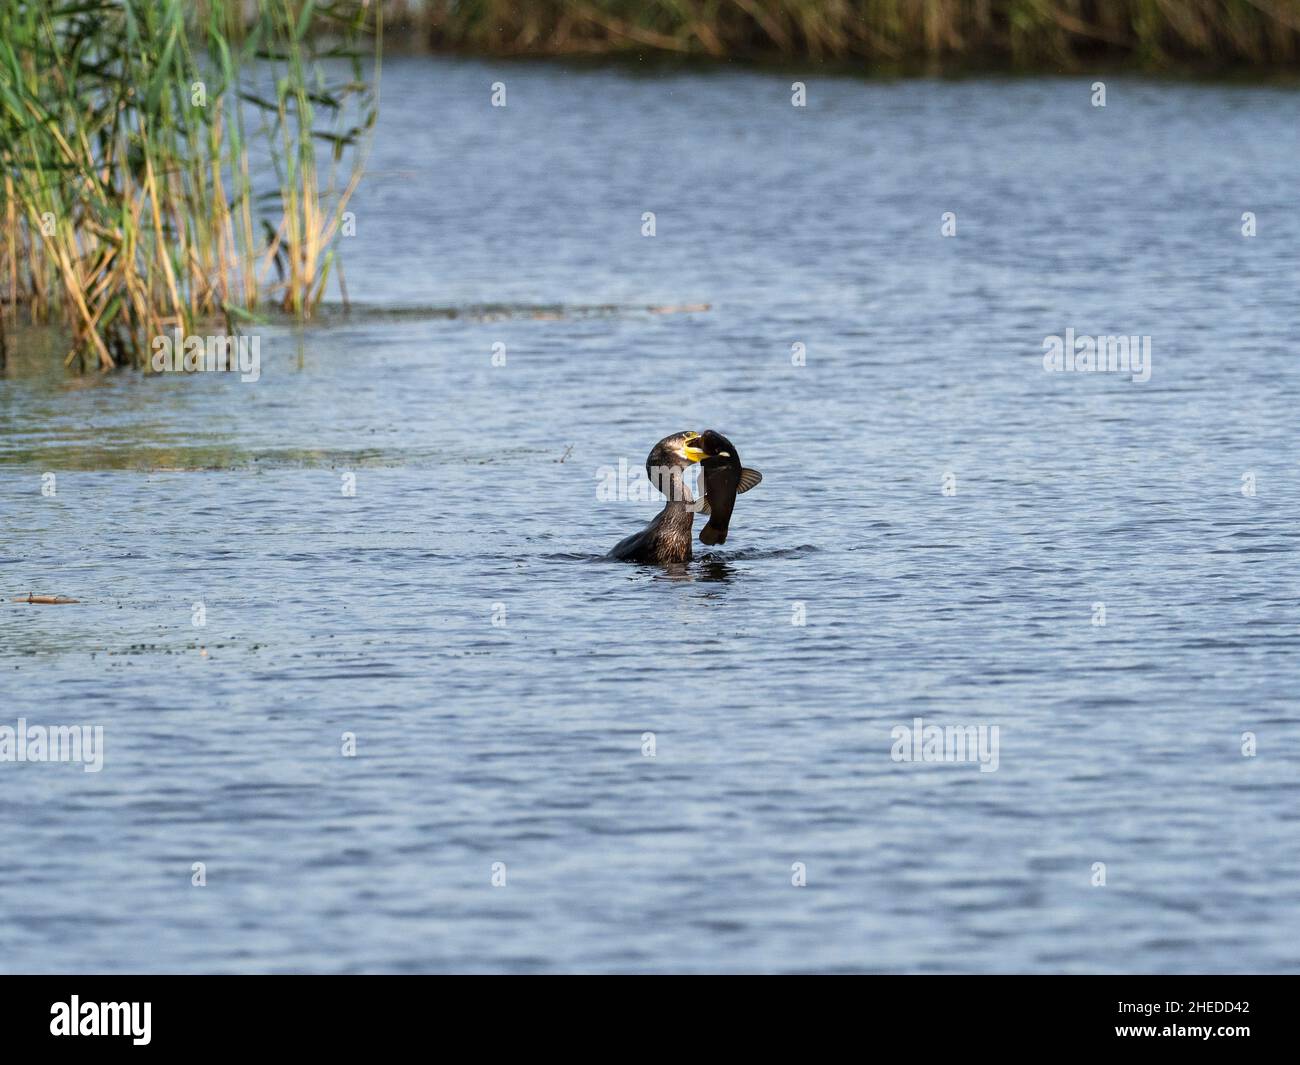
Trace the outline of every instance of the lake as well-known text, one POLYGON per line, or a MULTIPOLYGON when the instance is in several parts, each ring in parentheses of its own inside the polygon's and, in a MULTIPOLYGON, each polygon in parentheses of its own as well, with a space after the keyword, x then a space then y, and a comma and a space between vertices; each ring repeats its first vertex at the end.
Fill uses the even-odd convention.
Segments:
POLYGON ((103 766, 0 762, 0 969, 13 972, 1293 972, 1300 968, 1300 661, 1295 323, 1300 316, 1297 89, 1106 77, 1106 107, 1092 106, 1094 77, 876 80, 793 73, 398 58, 385 61, 380 125, 343 254, 352 308, 305 328, 260 326, 261 375, 65 375, 57 337, 13 331, 0 396, 0 723, 103 726, 103 766), (727 543, 667 571, 599 560, 658 511, 659 502, 597 498, 603 469, 638 469, 663 435, 718 428, 765 480, 738 500, 727 543), (1149 344, 1148 373, 1048 371, 1043 354, 1066 335, 1149 344), (997 738, 997 762, 898 758, 929 724, 997 738), (76 606, 10 603, 29 592, 77 597, 76 606))

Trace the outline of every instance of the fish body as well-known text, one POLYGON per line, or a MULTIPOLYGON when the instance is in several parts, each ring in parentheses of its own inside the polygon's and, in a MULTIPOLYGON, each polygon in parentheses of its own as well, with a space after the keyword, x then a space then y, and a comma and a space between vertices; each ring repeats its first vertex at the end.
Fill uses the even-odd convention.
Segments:
POLYGON ((728 439, 713 430, 705 430, 696 444, 709 456, 701 460, 701 510, 709 516, 709 520, 699 533, 699 540, 706 545, 717 545, 726 541, 737 494, 748 490, 760 482, 763 476, 757 471, 744 468, 737 451, 728 439))

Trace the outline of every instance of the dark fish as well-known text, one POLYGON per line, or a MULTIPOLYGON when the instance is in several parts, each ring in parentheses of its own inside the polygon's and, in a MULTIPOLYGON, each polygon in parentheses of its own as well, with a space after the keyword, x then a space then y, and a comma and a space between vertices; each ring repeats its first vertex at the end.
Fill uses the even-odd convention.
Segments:
POLYGON ((699 535, 700 541, 708 546, 725 543, 736 496, 756 486, 762 479, 761 472, 743 467, 736 449, 727 438, 712 430, 706 430, 695 444, 708 456, 701 460, 700 492, 701 496, 700 511, 710 516, 699 535))

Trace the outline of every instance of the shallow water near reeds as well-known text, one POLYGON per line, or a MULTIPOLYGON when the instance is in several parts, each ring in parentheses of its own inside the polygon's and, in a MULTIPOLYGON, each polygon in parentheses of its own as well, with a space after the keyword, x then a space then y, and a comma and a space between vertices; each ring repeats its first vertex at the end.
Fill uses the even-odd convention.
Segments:
POLYGON ((6 722, 103 725, 104 767, 0 763, 0 969, 7 971, 1295 971, 1300 939, 1300 759, 1296 322, 1300 315, 1296 91, 1109 79, 1106 109, 1089 106, 1090 78, 879 82, 809 77, 809 107, 790 107, 790 75, 727 71, 664 74, 412 58, 386 64, 381 124, 344 257, 354 310, 305 329, 261 327, 261 376, 66 376, 57 337, 10 333, 10 368, 0 383, 0 683, 6 722), (600 467, 639 466, 658 437, 714 427, 766 478, 738 501, 728 543, 673 571, 599 561, 658 506, 596 499, 600 467), (1043 340, 1066 332, 1151 336, 1152 378, 1043 371, 1043 340), (891 730, 919 718, 940 725, 999 726, 999 766, 894 762, 891 730), (78 597, 76 606, 13 604, 27 591, 78 597), (508 85, 506 109, 487 105, 496 80, 508 85))

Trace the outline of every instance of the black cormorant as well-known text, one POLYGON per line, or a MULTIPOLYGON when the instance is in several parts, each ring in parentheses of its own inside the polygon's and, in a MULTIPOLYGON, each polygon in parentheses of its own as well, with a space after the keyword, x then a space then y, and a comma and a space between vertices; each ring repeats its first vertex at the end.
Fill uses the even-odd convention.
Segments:
POLYGON ((694 432, 680 432, 667 437, 656 444, 647 458, 646 467, 650 482, 668 498, 664 509, 641 531, 626 538, 617 544, 606 557, 610 559, 656 564, 689 562, 692 557, 692 528, 696 505, 686 486, 682 475, 685 468, 708 457, 707 452, 696 445, 701 435, 694 432))

